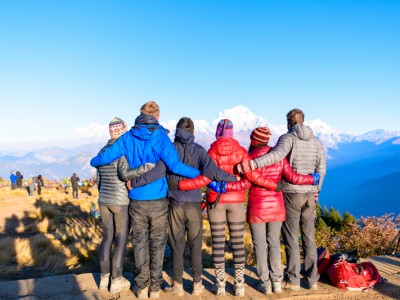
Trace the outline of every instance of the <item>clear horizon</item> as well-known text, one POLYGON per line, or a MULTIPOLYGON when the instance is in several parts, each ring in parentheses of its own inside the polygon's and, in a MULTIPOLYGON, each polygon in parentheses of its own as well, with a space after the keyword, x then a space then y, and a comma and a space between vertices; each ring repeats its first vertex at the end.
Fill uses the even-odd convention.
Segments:
POLYGON ((1 41, 0 58, 1 142, 53 139, 67 135, 75 128, 83 128, 92 123, 107 124, 115 115, 123 118, 128 124, 132 124, 142 104, 153 99, 161 106, 161 123, 186 116, 211 122, 220 111, 239 105, 247 106, 255 115, 265 118, 273 125, 285 124, 285 114, 294 107, 304 110, 307 120, 320 119, 339 131, 360 134, 377 129, 398 131, 397 116, 400 106, 400 35, 400 2, 394 1, 286 1, 282 2, 262 1, 167 1, 136 2, 74 1, 50 1, 32 2, 24 0, 2 3, 0 11, 1 41))

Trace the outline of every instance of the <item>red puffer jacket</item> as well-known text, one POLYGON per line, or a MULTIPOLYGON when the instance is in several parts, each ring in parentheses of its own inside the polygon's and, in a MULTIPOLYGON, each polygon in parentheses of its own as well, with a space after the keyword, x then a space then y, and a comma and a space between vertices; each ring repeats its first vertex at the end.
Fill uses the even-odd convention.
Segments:
MULTIPOLYGON (((250 160, 251 158, 245 149, 233 138, 220 138, 213 143, 212 143, 208 152, 209 154, 220 168, 229 173, 238 176, 237 170, 234 169, 235 165, 241 162, 250 160)), ((230 187, 226 193, 221 194, 219 203, 242 203, 246 201, 246 195, 245 191, 251 187, 249 181, 258 185, 266 189, 275 190, 277 186, 276 182, 260 175, 260 170, 255 170, 246 174, 247 179, 242 179, 239 181, 229 183, 230 187)), ((197 189, 205 186, 211 182, 211 180, 201 175, 193 179, 188 179, 179 181, 179 190, 188 190, 197 189)), ((219 194, 208 188, 206 197, 208 202, 214 202, 219 194)))
MULTIPOLYGON (((276 222, 281 222, 285 220, 286 214, 282 192, 278 192, 265 189, 255 185, 250 188, 247 209, 247 223, 253 223, 276 222)), ((279 162, 269 166, 258 169, 263 177, 266 177, 276 182, 282 181, 283 180, 299 185, 311 185, 315 182, 311 175, 300 175, 293 170, 285 158, 279 162)), ((269 152, 271 148, 267 146, 259 146, 250 152, 250 156, 254 159, 269 152)))

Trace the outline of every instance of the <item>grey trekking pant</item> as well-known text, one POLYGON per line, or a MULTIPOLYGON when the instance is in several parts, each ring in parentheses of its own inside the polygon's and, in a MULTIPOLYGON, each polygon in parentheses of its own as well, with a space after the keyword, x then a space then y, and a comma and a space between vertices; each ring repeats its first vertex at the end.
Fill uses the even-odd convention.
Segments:
POLYGON ((257 272, 259 277, 262 282, 268 282, 269 280, 276 281, 282 281, 283 277, 283 274, 281 266, 280 237, 282 222, 271 222, 269 223, 256 223, 250 224, 250 228, 252 236, 253 246, 256 258, 257 272), (267 253, 267 247, 268 249, 268 256, 267 253))
POLYGON ((310 192, 308 193, 284 193, 285 206, 286 210, 286 220, 283 224, 282 229, 282 234, 284 239, 287 258, 287 266, 285 269, 285 276, 289 282, 295 285, 300 285, 300 253, 298 233, 300 227, 302 241, 302 245, 304 253, 304 269, 307 280, 310 285, 317 283, 319 278, 317 263, 317 254, 315 240, 315 232, 314 213, 316 205, 315 197, 314 193, 310 192))
POLYGON ((112 271, 112 278, 116 278, 122 275, 123 266, 125 257, 126 246, 128 234, 129 217, 128 214, 128 205, 120 205, 98 204, 101 212, 103 232, 102 235, 102 240, 100 248, 100 261, 101 273, 104 274, 110 273, 110 268, 112 271), (115 247, 112 247, 113 243, 115 247))
POLYGON ((200 282, 202 274, 202 249, 203 227, 202 208, 200 202, 185 202, 183 203, 171 203, 169 213, 169 240, 172 248, 173 270, 173 277, 174 281, 182 284, 183 269, 184 263, 184 254, 186 243, 185 236, 190 249, 191 266, 193 273, 193 278, 194 282, 200 282))

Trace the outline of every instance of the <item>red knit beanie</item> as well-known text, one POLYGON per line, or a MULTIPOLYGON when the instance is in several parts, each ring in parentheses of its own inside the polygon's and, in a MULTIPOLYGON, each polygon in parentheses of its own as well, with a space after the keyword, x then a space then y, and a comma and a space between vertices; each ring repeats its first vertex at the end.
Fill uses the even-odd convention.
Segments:
POLYGON ((271 132, 269 128, 267 127, 258 127, 252 131, 250 138, 251 140, 251 146, 255 147, 261 144, 267 144, 271 135, 271 132))

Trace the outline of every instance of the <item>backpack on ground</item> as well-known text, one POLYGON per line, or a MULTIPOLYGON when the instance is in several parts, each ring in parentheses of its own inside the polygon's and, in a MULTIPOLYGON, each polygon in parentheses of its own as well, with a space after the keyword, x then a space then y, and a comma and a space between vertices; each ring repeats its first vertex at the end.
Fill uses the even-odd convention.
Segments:
POLYGON ((318 273, 321 275, 326 275, 326 273, 330 266, 330 260, 331 262, 329 250, 326 248, 322 246, 319 246, 317 249, 317 261, 318 273))
POLYGON ((329 277, 333 285, 342 289, 352 291, 360 291, 367 290, 376 284, 381 282, 382 279, 375 265, 370 262, 360 262, 354 254, 355 252, 345 252, 332 256, 332 263, 328 270, 329 277))

